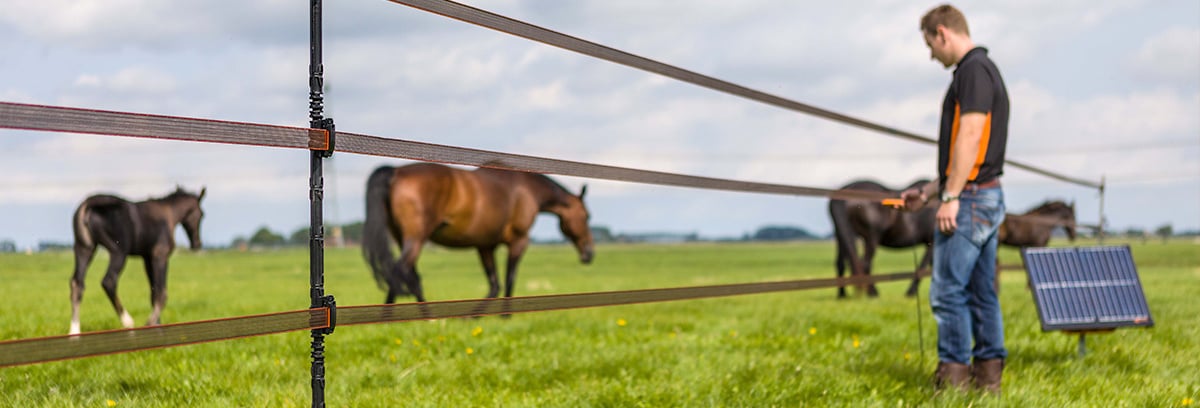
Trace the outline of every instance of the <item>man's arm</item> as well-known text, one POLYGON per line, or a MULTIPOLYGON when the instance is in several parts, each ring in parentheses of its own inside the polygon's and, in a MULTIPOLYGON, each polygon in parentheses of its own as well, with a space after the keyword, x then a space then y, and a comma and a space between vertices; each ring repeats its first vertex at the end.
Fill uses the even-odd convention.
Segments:
POLYGON ((974 166, 980 147, 980 143, 987 117, 986 113, 970 112, 960 115, 958 134, 954 138, 955 142, 952 148, 951 159, 944 189, 942 193, 952 196, 958 196, 966 185, 967 179, 974 166))
MULTIPOLYGON (((960 195, 974 166, 980 147, 980 143, 987 117, 985 113, 971 112, 960 115, 958 132, 955 136, 945 186, 941 194, 956 197, 960 195)), ((938 228, 945 233, 952 233, 957 227, 956 219, 959 209, 959 201, 956 199, 943 203, 939 209, 936 216, 938 228)))

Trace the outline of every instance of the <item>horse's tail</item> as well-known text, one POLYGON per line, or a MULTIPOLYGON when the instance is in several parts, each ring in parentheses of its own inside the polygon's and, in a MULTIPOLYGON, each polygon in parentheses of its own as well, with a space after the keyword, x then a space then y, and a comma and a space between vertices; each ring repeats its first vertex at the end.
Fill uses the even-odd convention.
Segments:
POLYGON ((124 203, 122 199, 109 195, 97 195, 86 198, 76 210, 73 219, 73 228, 76 245, 80 245, 88 247, 92 247, 96 244, 92 235, 91 228, 88 221, 94 208, 99 207, 107 207, 120 205, 124 203))
POLYGON ((849 217, 847 209, 847 204, 846 200, 834 199, 829 201, 829 209, 836 247, 836 254, 835 265, 838 271, 838 276, 842 275, 843 268, 848 264, 851 268, 851 275, 855 275, 854 264, 855 250, 854 246, 855 238, 849 223, 849 217))
POLYGON ((394 173, 394 167, 388 166, 380 166, 368 178, 366 190, 366 214, 363 229, 362 245, 364 256, 372 271, 379 288, 385 290, 389 289, 387 272, 391 270, 396 261, 392 254, 389 227, 392 220, 389 208, 389 200, 391 180, 394 173))
POLYGON ((73 220, 73 228, 75 241, 75 245, 79 246, 90 247, 94 246, 94 242, 89 229, 88 222, 90 206, 86 200, 80 204, 75 212, 73 220))

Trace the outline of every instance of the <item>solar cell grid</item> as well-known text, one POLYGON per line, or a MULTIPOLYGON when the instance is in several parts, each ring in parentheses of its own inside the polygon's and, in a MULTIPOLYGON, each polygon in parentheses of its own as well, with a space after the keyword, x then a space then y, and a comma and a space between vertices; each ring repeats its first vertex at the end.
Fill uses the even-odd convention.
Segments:
POLYGON ((1026 248, 1022 252, 1043 330, 1101 330, 1127 326, 1152 326, 1153 322, 1129 247, 1124 245, 1103 247, 1059 248, 1026 248))

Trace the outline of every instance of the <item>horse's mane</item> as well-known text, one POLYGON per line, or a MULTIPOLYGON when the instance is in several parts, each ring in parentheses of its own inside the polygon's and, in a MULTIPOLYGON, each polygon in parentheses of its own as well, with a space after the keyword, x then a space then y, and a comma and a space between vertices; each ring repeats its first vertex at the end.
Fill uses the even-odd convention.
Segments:
POLYGON ((529 175, 546 183, 555 191, 555 199, 562 202, 565 196, 574 196, 575 194, 554 179, 544 174, 538 173, 528 173, 529 175))
POLYGON ((170 200, 187 197, 188 198, 193 198, 198 196, 198 194, 184 190, 182 187, 177 186, 176 190, 165 196, 160 198, 159 200, 170 200))
POLYGON ((1069 215, 1074 216, 1074 207, 1061 200, 1048 200, 1026 212, 1025 214, 1050 214, 1059 213, 1063 215, 1069 215))
POLYGON ((1036 206, 1031 210, 1059 209, 1057 208, 1070 208, 1071 206, 1061 200, 1048 200, 1036 206))

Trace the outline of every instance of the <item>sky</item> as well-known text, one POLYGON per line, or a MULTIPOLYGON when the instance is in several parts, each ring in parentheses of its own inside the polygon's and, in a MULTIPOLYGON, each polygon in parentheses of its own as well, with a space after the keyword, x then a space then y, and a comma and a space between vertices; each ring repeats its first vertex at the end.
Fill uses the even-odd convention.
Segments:
MULTIPOLYGON (((777 108, 380 0, 325 2, 326 111, 340 131, 682 174, 825 188, 868 178, 896 188, 935 174, 935 147, 777 108)), ((1200 1, 1015 0, 1006 2, 964 1, 955 3, 967 16, 975 43, 988 47, 1008 86, 1012 109, 1007 158, 1080 179, 1106 183, 1104 193, 1011 167, 1002 178, 1009 212, 1021 213, 1050 198, 1074 201, 1080 222, 1097 223, 1103 210, 1109 229, 1173 227, 1174 231, 1200 230, 1200 1)), ((308 18, 306 2, 275 0, 0 0, 0 101, 124 111, 307 127, 308 18)), ((919 16, 939 3, 880 0, 846 2, 577 0, 498 0, 466 4, 744 86, 918 134, 936 137, 940 104, 952 73, 931 59, 918 30, 919 16)), ((0 130, 0 238, 27 249, 40 241, 71 242, 70 215, 84 197, 105 191, 139 201, 183 188, 207 188, 203 234, 206 246, 222 246, 263 226, 286 235, 308 225, 308 151, 28 131, 0 130)), ((714 191, 557 176, 572 191, 586 184, 593 223, 624 233, 661 232, 696 233, 704 237, 738 237, 769 225, 799 226, 821 235, 831 232, 825 198, 714 191)), ((406 164, 401 160, 340 153, 325 162, 326 223, 348 223, 363 219, 365 177, 377 166, 406 164)), ((555 238, 557 221, 547 215, 539 217, 534 237, 555 238)))

